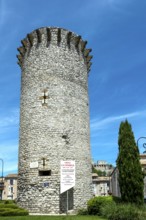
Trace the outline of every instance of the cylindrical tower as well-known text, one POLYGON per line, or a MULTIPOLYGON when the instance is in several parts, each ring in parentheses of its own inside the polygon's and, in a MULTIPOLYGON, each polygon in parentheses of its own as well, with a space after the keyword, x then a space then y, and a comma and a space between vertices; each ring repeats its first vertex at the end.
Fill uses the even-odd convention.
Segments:
POLYGON ((18 63, 22 69, 21 94, 20 129, 19 162, 18 187, 18 204, 27 209, 32 213, 61 213, 66 211, 66 192, 60 195, 60 160, 71 160, 75 161, 75 185, 68 193, 68 209, 74 211, 80 208, 85 208, 87 201, 91 198, 92 194, 91 163, 89 132, 89 114, 88 91, 88 73, 91 65, 90 61, 92 57, 89 54, 92 49, 86 49, 87 42, 82 40, 81 37, 65 29, 52 27, 38 29, 29 34, 22 42, 22 46, 18 48, 19 53, 18 58, 18 63))

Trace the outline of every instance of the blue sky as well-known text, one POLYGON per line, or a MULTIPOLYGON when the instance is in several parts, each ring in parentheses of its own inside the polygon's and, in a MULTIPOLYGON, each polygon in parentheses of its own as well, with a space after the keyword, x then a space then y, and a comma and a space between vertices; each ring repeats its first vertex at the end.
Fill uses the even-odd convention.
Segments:
MULTIPOLYGON (((89 78, 90 115, 91 137, 91 145, 92 157, 95 161, 100 160, 104 160, 115 165, 118 152, 118 131, 120 122, 127 118, 132 125, 136 140, 141 136, 146 136, 146 0, 139 0, 69 0, 0 0, 0 40, 1 44, 0 49, 0 142, 0 156, 4 161, 4 168, 5 174, 17 172, 18 156, 19 128, 20 87, 21 71, 17 63, 16 53, 18 55, 17 48, 21 45, 20 41, 26 36, 26 34, 39 27, 52 26, 62 27, 70 30, 82 36, 83 39, 88 41, 88 48, 92 48, 93 62, 89 78)), ((142 142, 139 142, 140 152, 143 153, 142 142)))

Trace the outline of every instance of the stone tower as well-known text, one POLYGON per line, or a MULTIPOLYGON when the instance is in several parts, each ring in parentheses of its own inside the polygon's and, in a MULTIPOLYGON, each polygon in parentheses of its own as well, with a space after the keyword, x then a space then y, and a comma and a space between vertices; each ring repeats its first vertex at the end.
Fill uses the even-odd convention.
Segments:
POLYGON ((22 71, 21 86, 21 100, 20 123, 19 167, 18 182, 18 204, 27 209, 32 213, 61 213, 66 212, 67 201, 66 192, 60 194, 60 160, 71 160, 75 161, 75 186, 68 191, 68 210, 76 210, 80 208, 85 208, 87 202, 92 196, 91 163, 89 132, 89 113, 88 90, 88 73, 90 70, 90 61, 92 57, 89 54, 92 49, 86 49, 87 41, 83 41, 81 37, 65 29, 53 27, 48 27, 35 30, 29 34, 21 41, 22 46, 17 49, 20 53, 17 57, 22 71))

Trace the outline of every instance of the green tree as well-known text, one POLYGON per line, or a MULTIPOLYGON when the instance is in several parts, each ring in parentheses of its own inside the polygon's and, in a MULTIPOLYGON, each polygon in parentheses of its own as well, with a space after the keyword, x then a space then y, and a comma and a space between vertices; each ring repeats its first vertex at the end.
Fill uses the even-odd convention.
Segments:
POLYGON ((99 177, 104 176, 106 176, 107 175, 105 171, 97 170, 93 165, 92 168, 92 173, 94 173, 98 174, 99 177))
POLYGON ((119 171, 119 183, 122 201, 125 202, 134 203, 139 205, 143 204, 144 197, 143 192, 144 185, 142 168, 140 163, 140 159, 138 147, 137 147, 132 129, 131 124, 129 124, 127 120, 125 122, 121 122, 119 130, 119 136, 118 140, 119 150, 119 154, 117 160, 117 167, 119 171))

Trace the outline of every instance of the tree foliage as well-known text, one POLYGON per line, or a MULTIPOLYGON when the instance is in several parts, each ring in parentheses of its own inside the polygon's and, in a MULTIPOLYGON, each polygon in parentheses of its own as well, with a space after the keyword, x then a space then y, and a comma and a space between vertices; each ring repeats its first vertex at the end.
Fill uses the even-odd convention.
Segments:
POLYGON ((92 168, 92 173, 94 173, 99 174, 97 175, 101 177, 102 176, 106 176, 107 175, 105 171, 103 171, 96 169, 93 165, 92 168))
POLYGON ((125 202, 135 203, 139 205, 143 204, 143 198, 144 200, 143 191, 144 185, 142 169, 140 162, 139 151, 135 141, 134 134, 133 135, 131 124, 129 124, 127 120, 125 122, 121 122, 119 130, 119 136, 118 140, 119 150, 119 154, 117 160, 117 165, 119 172, 119 183, 122 201, 125 202))

